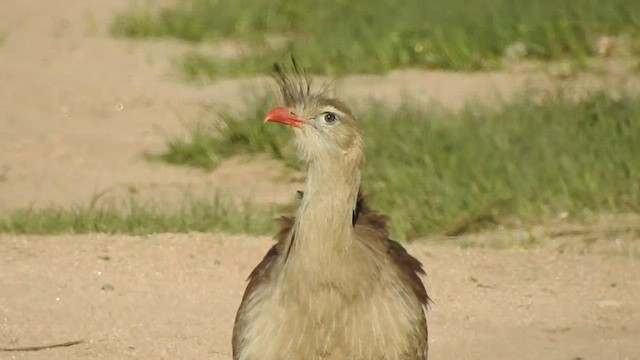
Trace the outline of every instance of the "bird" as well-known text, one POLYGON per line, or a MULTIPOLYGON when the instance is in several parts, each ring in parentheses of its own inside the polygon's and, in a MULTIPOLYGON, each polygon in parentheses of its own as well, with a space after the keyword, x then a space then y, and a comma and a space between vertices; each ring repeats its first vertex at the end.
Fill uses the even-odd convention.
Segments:
POLYGON ((233 360, 428 360, 428 331, 426 315, 430 300, 422 278, 425 274, 423 264, 407 252, 403 245, 389 238, 388 217, 373 210, 361 189, 361 175, 364 162, 364 141, 361 127, 349 107, 331 95, 331 84, 312 91, 310 72, 300 68, 292 56, 292 66, 274 65, 273 76, 277 83, 284 105, 268 112, 263 121, 288 125, 293 130, 296 153, 306 166, 305 183, 295 217, 278 217, 280 229, 274 238, 276 242, 251 273, 235 319, 232 338, 233 360))

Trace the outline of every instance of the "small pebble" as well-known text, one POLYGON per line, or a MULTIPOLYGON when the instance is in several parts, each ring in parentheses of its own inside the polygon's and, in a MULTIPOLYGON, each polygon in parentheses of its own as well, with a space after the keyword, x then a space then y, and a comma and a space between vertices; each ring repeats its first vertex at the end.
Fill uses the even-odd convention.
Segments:
POLYGON ((100 288, 104 291, 112 291, 114 290, 114 286, 108 283, 105 284, 100 288))

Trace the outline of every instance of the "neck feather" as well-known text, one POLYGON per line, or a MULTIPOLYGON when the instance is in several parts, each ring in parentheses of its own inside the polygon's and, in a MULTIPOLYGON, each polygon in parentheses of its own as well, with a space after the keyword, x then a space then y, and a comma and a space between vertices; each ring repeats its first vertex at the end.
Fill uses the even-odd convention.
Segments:
POLYGON ((360 183, 361 161, 350 161, 347 157, 336 161, 314 161, 309 164, 303 199, 297 215, 295 227, 295 240, 292 244, 291 252, 300 252, 301 257, 320 260, 327 256, 331 257, 343 253, 349 246, 353 238, 353 231, 352 218, 357 199, 360 183))

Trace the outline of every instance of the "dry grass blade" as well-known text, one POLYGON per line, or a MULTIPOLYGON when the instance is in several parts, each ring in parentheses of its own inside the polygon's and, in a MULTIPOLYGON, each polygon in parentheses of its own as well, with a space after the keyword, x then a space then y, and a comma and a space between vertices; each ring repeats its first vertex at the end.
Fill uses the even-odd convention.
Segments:
POLYGON ((501 200, 482 210, 476 213, 461 219, 454 224, 443 233, 447 236, 458 236, 466 233, 480 230, 482 228, 499 224, 499 214, 500 210, 506 208, 509 204, 509 200, 501 200))
POLYGON ((61 343, 50 344, 46 345, 30 346, 23 347, 5 348, 0 348, 0 351, 7 352, 20 352, 33 351, 37 351, 56 348, 63 347, 67 347, 80 344, 84 342, 84 340, 75 340, 73 341, 69 341, 61 343))

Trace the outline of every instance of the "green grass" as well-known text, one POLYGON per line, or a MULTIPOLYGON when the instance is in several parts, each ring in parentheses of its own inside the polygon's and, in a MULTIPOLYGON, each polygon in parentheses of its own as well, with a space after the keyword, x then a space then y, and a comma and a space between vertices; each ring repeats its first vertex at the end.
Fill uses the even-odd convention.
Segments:
POLYGON ((111 32, 118 36, 137 38, 169 37, 195 42, 232 39, 251 46, 251 53, 236 60, 219 61, 196 53, 189 54, 182 63, 183 70, 190 78, 227 76, 265 72, 273 61, 281 61, 291 52, 314 73, 336 75, 348 73, 378 73, 401 67, 439 68, 461 70, 473 70, 499 67, 506 48, 516 44, 524 45, 526 58, 548 60, 571 58, 581 62, 594 54, 594 42, 603 35, 628 36, 630 40, 624 47, 636 54, 640 54, 640 2, 633 0, 531 0, 406 0, 400 1, 376 0, 357 2, 343 0, 326 2, 310 0, 291 1, 285 0, 177 0, 174 6, 162 8, 156 11, 138 7, 118 15, 111 24, 111 32), (281 39, 279 46, 269 46, 266 39, 281 39))
POLYGON ((268 234, 275 230, 272 211, 247 204, 240 206, 221 200, 220 196, 210 201, 200 200, 186 201, 180 206, 166 206, 131 199, 121 203, 100 201, 98 196, 89 205, 69 208, 29 208, 14 210, 0 216, 0 233, 24 234, 99 233, 144 235, 158 233, 215 232, 259 234, 268 234))
POLYGON ((218 117, 224 120, 224 126, 213 129, 197 124, 190 129, 187 141, 183 137, 169 138, 167 151, 157 154, 147 154, 148 158, 165 162, 170 164, 187 165, 207 169, 211 169, 218 165, 220 161, 239 153, 252 154, 267 153, 276 159, 282 160, 293 168, 298 164, 292 154, 293 147, 287 142, 288 134, 278 127, 264 126, 256 126, 256 121, 245 121, 245 119, 263 119, 267 110, 275 106, 267 97, 252 97, 246 102, 254 105, 247 111, 241 114, 236 111, 226 110, 219 113, 218 117))
MULTIPOLYGON (((395 237, 406 239, 438 232, 457 234, 498 223, 533 223, 543 221, 564 212, 576 219, 593 212, 640 212, 640 99, 631 96, 616 100, 597 93, 579 103, 568 101, 560 93, 535 103, 530 94, 526 94, 498 109, 471 104, 459 112, 432 108, 428 111, 408 103, 394 111, 377 103, 357 111, 365 129, 367 161, 364 174, 365 191, 374 194, 375 207, 390 215, 395 237)), ((172 139, 166 152, 157 156, 169 162, 208 168, 212 168, 223 158, 242 153, 268 153, 291 164, 297 163, 291 148, 290 131, 280 126, 262 124, 261 119, 269 108, 267 102, 258 102, 245 114, 226 116, 227 129, 215 136, 196 127, 187 139, 172 139)))

